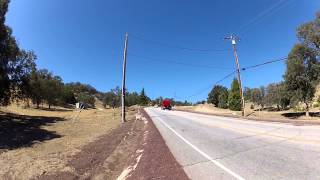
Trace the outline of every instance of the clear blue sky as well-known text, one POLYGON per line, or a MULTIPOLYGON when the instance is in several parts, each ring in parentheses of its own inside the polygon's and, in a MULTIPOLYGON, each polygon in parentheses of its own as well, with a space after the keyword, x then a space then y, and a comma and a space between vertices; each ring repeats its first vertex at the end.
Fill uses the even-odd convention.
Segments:
MULTIPOLYGON (((231 52, 202 52, 179 49, 173 47, 183 47, 197 49, 231 49, 231 43, 223 40, 226 35, 233 33, 239 34, 241 40, 238 45, 238 52, 240 63, 242 67, 263 62, 270 59, 276 59, 287 55, 291 48, 297 41, 295 34, 296 27, 300 24, 314 19, 315 12, 320 9, 320 1, 316 0, 218 0, 189 1, 177 0, 136 0, 132 1, 116 0, 72 0, 11 0, 10 8, 7 17, 7 24, 13 28, 13 32, 21 47, 28 50, 34 50, 38 56, 38 68, 47 68, 55 74, 61 76, 65 82, 78 81, 90 84, 103 92, 121 84, 122 58, 125 32, 129 33, 128 63, 127 70, 127 88, 131 91, 140 91, 143 86, 148 96, 153 98, 158 96, 184 98, 190 101, 194 101, 205 99, 209 90, 209 86, 230 72, 235 68, 234 58, 231 52), (218 69, 183 65, 179 64, 180 63, 207 65, 218 69), (148 40, 156 41, 160 44, 143 41, 133 37, 133 35, 148 40), (163 61, 180 62, 175 64, 163 61), (153 60, 162 60, 162 63, 153 60)), ((282 80, 285 67, 283 61, 243 73, 242 78, 245 86, 254 87, 282 80)), ((225 80, 220 84, 230 87, 231 78, 225 80)))

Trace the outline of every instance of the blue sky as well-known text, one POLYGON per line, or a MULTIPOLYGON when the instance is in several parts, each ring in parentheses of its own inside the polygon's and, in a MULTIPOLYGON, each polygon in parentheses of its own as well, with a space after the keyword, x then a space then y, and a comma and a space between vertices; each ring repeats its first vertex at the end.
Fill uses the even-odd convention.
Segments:
MULTIPOLYGON (((158 96, 169 97, 175 97, 181 100, 186 99, 193 102, 206 98, 212 84, 234 70, 235 66, 234 59, 231 51, 218 52, 214 51, 193 51, 180 48, 221 50, 231 48, 230 42, 224 41, 224 37, 232 33, 238 34, 241 40, 238 44, 238 53, 241 67, 243 67, 286 56, 296 41, 295 31, 298 25, 313 19, 316 11, 320 9, 320 1, 314 0, 247 0, 243 1, 235 0, 204 0, 200 1, 164 0, 137 0, 133 1, 117 0, 67 0, 27 0, 11 0, 10 8, 7 17, 7 24, 13 28, 13 32, 21 47, 28 50, 34 50, 38 56, 38 68, 46 68, 63 78, 65 82, 78 81, 90 84, 103 92, 121 84, 122 58, 125 32, 129 32, 129 38, 127 76, 127 88, 131 91, 140 91, 143 86, 148 96, 153 98, 158 96), (205 67, 191 65, 200 65, 205 67)), ((284 62, 279 62, 242 73, 242 77, 244 86, 255 87, 282 80, 282 76, 285 70, 284 62)), ((220 83, 230 88, 232 77, 220 83)))

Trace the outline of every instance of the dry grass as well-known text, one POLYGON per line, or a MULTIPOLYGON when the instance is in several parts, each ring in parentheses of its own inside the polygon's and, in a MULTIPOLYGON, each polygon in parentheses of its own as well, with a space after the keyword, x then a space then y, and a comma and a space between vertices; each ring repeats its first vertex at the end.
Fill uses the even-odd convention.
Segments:
MULTIPOLYGON (((247 117, 259 119, 259 118, 264 119, 287 119, 289 118, 299 120, 306 120, 304 119, 311 120, 319 120, 320 118, 318 117, 307 117, 303 115, 302 116, 303 112, 295 112, 294 110, 276 111, 269 111, 267 110, 259 111, 258 108, 254 109, 250 109, 250 103, 246 103, 246 107, 245 111, 247 117)), ((224 109, 216 108, 214 105, 210 104, 202 104, 204 105, 188 106, 178 106, 174 108, 178 110, 197 112, 203 113, 207 113, 219 115, 234 116, 241 116, 241 112, 239 111, 232 111, 228 109, 224 109)), ((319 112, 319 109, 315 108, 310 111, 311 112, 319 112)))
MULTIPOLYGON (((80 151, 80 148, 86 144, 95 140, 100 136, 119 126, 120 122, 120 111, 116 110, 113 117, 113 110, 109 109, 103 109, 99 107, 96 109, 85 110, 83 111, 59 108, 54 111, 31 109, 24 109, 17 106, 12 106, 0 109, 2 112, 35 117, 39 116, 44 117, 59 118, 64 119, 53 123, 42 124, 39 128, 43 131, 54 133, 60 136, 55 138, 39 141, 33 141, 31 145, 27 146, 22 146, 18 148, 11 148, 0 154, 0 178, 17 179, 29 179, 48 172, 59 171, 73 171, 66 165, 71 156, 80 151)), ((130 110, 129 115, 133 116, 134 112, 130 110)), ((4 123, 1 120, 0 123, 4 123)))

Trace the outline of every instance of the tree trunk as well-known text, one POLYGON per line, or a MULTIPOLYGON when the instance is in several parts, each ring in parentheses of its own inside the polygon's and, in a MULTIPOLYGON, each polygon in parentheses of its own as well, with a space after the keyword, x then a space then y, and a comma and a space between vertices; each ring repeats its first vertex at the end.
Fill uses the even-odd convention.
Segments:
POLYGON ((48 106, 50 110, 51 106, 51 105, 49 104, 48 106))
POLYGON ((310 117, 309 110, 309 105, 310 104, 306 103, 306 116, 309 117, 310 117))

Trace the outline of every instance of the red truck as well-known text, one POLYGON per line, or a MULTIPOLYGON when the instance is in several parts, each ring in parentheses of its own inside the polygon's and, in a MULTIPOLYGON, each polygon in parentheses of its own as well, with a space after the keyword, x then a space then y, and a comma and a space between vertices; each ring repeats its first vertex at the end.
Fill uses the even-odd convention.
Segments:
POLYGON ((162 110, 166 110, 165 109, 171 110, 172 109, 171 102, 169 99, 166 99, 162 101, 162 105, 161 106, 162 110))

